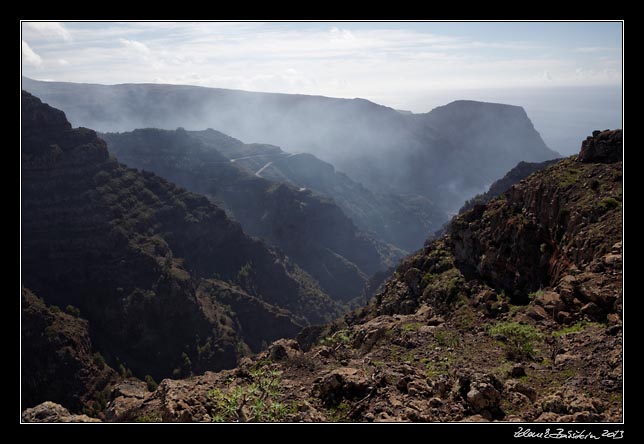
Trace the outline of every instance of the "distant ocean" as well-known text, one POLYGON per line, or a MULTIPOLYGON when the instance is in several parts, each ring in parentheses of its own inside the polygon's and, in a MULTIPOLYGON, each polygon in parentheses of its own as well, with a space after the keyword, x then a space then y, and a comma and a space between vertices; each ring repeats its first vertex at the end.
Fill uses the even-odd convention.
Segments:
POLYGON ((582 141, 595 130, 622 128, 622 89, 618 86, 602 86, 600 87, 564 87, 523 89, 442 91, 420 96, 412 104, 416 112, 427 111, 455 100, 464 99, 503 103, 522 106, 548 146, 565 156, 576 154, 579 150, 582 141))

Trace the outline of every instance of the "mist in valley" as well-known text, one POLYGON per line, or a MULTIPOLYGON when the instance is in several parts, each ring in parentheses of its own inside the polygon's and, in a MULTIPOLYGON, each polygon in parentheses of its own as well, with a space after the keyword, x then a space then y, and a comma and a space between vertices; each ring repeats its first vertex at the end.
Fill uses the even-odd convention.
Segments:
POLYGON ((110 132, 129 131, 138 128, 148 128, 200 130, 212 128, 247 143, 273 144, 290 153, 310 153, 375 193, 423 196, 429 199, 439 211, 453 213, 470 197, 485 190, 487 186, 520 161, 540 161, 560 156, 542 142, 521 108, 462 102, 424 114, 403 114, 391 108, 362 99, 343 99, 315 96, 261 93, 185 86, 141 84, 111 86, 37 82, 24 78, 24 87, 64 110, 73 124, 110 132), (446 125, 440 113, 447 113, 452 126, 446 125), (464 112, 473 107, 477 110, 464 112))

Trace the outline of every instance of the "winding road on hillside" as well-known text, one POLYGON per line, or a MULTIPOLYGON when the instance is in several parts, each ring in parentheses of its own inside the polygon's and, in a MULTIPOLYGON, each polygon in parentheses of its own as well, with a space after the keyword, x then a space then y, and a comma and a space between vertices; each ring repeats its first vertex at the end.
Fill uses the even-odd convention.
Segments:
MULTIPOLYGON (((256 155, 247 156, 231 159, 230 158, 230 163, 234 163, 239 160, 251 159, 252 158, 265 157, 270 156, 274 158, 275 154, 258 154, 256 155)), ((264 165, 255 172, 255 176, 260 177, 262 172, 267 168, 273 164, 274 160, 271 160, 264 165)), ((293 157, 302 153, 282 153, 277 156, 286 157, 293 157)))

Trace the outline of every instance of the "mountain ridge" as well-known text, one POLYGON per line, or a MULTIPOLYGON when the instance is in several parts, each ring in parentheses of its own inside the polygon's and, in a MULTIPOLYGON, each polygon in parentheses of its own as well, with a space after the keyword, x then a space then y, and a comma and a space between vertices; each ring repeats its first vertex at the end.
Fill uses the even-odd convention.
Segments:
POLYGON ((155 378, 232 366, 253 348, 257 352, 263 343, 284 336, 292 336, 304 325, 322 322, 338 315, 342 310, 317 285, 309 275, 258 240, 248 237, 237 223, 229 220, 223 211, 201 196, 190 193, 153 174, 128 168, 109 157, 106 144, 91 130, 83 128, 72 129, 64 114, 23 91, 22 100, 22 283, 51 305, 78 307, 89 323, 92 342, 111 366, 119 359, 140 377, 149 373, 155 378), (234 304, 238 310, 251 304, 256 316, 237 316, 229 306, 234 304), (258 321, 266 327, 260 337, 249 336, 258 321), (208 287, 198 286, 204 281, 209 281, 208 287))
MULTIPOLYGON (((513 110, 512 115, 494 119, 496 107, 486 103, 479 104, 490 111, 486 113, 494 124, 488 126, 485 120, 453 121, 454 125, 479 125, 482 132, 480 137, 452 140, 454 133, 442 134, 429 123, 443 112, 438 108, 424 114, 404 115, 390 108, 361 99, 320 98, 315 96, 244 92, 200 87, 199 91, 165 85, 126 85, 95 87, 84 85, 82 94, 73 83, 45 83, 23 79, 23 85, 68 112, 72 122, 104 131, 120 131, 149 127, 172 129, 182 127, 192 130, 214 128, 243 141, 269 143, 281 147, 290 152, 307 152, 332 165, 375 193, 414 194, 423 196, 445 210, 456 211, 466 199, 479 192, 522 160, 539 161, 560 156, 547 148, 522 109, 503 106, 502 110, 513 110), (504 156, 493 162, 486 153, 506 152, 504 156), (497 138, 493 129, 503 132, 505 126, 512 130, 497 138), (481 147, 476 147, 472 140, 481 140, 481 147)), ((453 102, 451 107, 481 102, 453 102)))

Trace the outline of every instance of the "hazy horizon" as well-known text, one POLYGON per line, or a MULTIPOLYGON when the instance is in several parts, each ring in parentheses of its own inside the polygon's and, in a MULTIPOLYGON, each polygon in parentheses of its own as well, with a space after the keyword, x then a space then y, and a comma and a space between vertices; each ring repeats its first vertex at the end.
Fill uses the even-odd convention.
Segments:
MULTIPOLYGON (((396 108, 385 103, 375 103, 403 111, 410 111, 417 114, 429 112, 433 109, 458 100, 470 100, 522 106, 547 145, 564 156, 576 154, 579 150, 582 141, 594 130, 614 129, 622 127, 622 93, 621 86, 598 86, 594 87, 566 87, 494 90, 453 90, 437 91, 417 99, 418 105, 408 109, 396 108)), ((114 85, 109 83, 90 82, 102 85, 114 85)), ((256 91, 260 93, 275 93, 272 91, 256 91)), ((124 82, 128 83, 148 83, 146 82, 124 82)), ((202 86, 185 84, 183 86, 202 86)))
POLYGON ((342 98, 363 98, 391 108, 422 113, 455 100, 478 100, 523 106, 547 145, 565 155, 576 152, 582 139, 595 129, 622 127, 622 22, 21 22, 22 75, 38 80, 105 84, 138 83, 179 84, 261 92, 314 95, 342 98))

